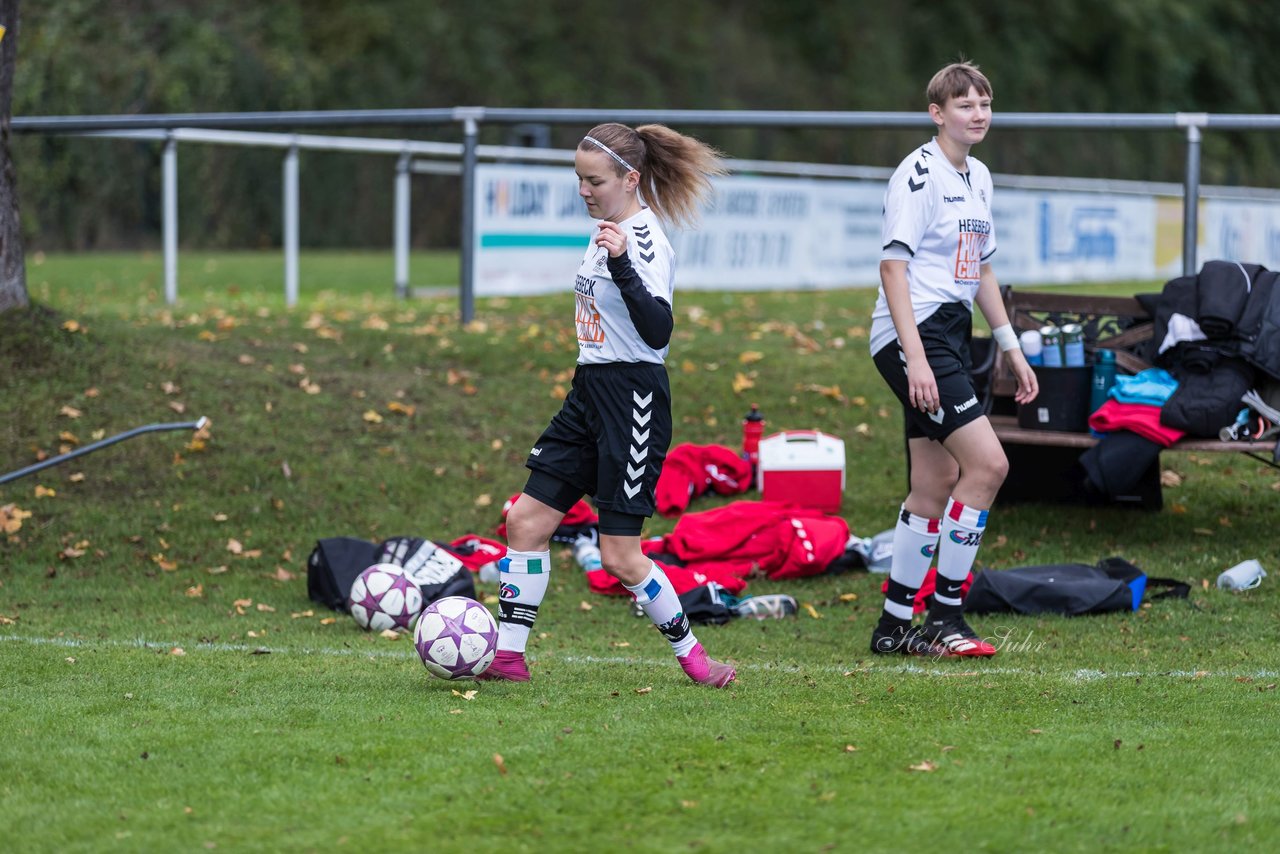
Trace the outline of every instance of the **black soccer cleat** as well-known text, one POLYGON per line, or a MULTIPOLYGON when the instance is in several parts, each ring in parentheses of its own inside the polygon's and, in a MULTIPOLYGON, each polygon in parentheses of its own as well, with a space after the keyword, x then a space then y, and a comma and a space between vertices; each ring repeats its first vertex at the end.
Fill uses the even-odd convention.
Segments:
POLYGON ((936 644, 925 636, 920 628, 915 626, 886 628, 878 625, 872 634, 870 648, 872 653, 883 655, 892 655, 897 654, 909 656, 932 657, 946 657, 951 655, 946 646, 936 644))
POLYGON ((963 657, 990 657, 996 655, 997 648, 982 638, 967 624, 962 613, 956 613, 936 618, 929 614, 921 628, 922 635, 934 644, 946 649, 948 655, 963 657))

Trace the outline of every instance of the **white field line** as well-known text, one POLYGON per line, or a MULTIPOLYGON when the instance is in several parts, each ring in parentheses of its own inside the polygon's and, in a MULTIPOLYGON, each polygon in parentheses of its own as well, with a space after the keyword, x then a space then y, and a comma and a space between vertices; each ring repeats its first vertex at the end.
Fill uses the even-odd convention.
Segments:
MULTIPOLYGON (((911 663, 857 664, 847 667, 824 665, 803 667, 765 663, 736 664, 737 669, 744 671, 798 673, 814 672, 841 675, 880 673, 895 673, 954 678, 1004 675, 1058 678, 1074 682, 1145 678, 1194 679, 1280 679, 1280 671, 1270 670, 1241 671, 1177 670, 1118 670, 1078 669, 1068 672, 1052 672, 1039 669, 987 664, 981 661, 967 663, 947 661, 932 665, 911 663)), ((198 643, 186 645, 176 642, 153 641, 142 638, 89 640, 12 635, 0 635, 0 642, 79 649, 108 648, 133 648, 167 651, 177 647, 198 651, 309 656, 385 658, 405 658, 413 655, 409 643, 395 648, 290 648, 230 643, 198 643)), ((582 666, 612 665, 656 668, 668 666, 672 660, 621 656, 566 656, 546 656, 542 661, 582 666)))

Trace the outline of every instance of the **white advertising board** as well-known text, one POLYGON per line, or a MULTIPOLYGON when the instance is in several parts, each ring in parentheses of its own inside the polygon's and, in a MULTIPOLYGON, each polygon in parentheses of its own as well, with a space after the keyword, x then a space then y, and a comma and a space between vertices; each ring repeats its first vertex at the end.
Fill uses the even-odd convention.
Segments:
MULTIPOLYGON (((677 253, 678 288, 732 290, 825 288, 878 285, 883 182, 736 175, 716 180, 714 198, 696 229, 667 232, 677 253)), ((1000 247, 994 260, 999 280, 1012 284, 1060 283, 1167 278, 1181 273, 1181 199, 1120 193, 1022 190, 996 187, 993 215, 1000 247)), ((539 294, 569 289, 593 225, 578 194, 576 177, 570 167, 485 163, 477 168, 475 208, 475 292, 477 296, 539 294)), ((1201 201, 1198 259, 1229 258, 1280 269, 1280 202, 1207 200, 1201 201)))

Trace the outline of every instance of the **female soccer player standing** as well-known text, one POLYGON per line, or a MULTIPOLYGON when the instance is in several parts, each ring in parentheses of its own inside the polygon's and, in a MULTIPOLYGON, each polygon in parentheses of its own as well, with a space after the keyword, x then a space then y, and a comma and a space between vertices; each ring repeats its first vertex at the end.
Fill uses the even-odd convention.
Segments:
POLYGON ((997 248, 991 213, 992 183, 988 169, 968 152, 986 136, 991 120, 992 87, 975 64, 960 61, 938 70, 927 87, 928 107, 938 135, 904 159, 891 179, 885 195, 879 296, 873 312, 870 347, 876 367, 904 406, 911 482, 895 528, 890 576, 883 612, 871 638, 871 651, 882 654, 992 656, 998 650, 978 637, 964 619, 962 586, 974 562, 992 502, 1007 473, 1008 461, 979 401, 970 372, 969 345, 974 301, 981 309, 1018 382, 1017 402, 1033 401, 1039 388, 1008 319, 990 261, 997 248), (936 553, 938 587, 923 626, 912 627, 913 602, 936 553))
POLYGON ((621 580, 669 642, 683 670, 697 682, 723 688, 736 677, 734 667, 710 659, 693 633, 672 585, 662 570, 641 552, 640 537, 643 523, 655 510, 655 485, 672 437, 670 390, 664 362, 673 328, 672 304, 675 258, 660 221, 682 223, 696 218, 698 202, 710 191, 710 176, 724 173, 718 153, 703 143, 657 124, 631 128, 612 122, 594 127, 578 146, 575 157, 580 195, 597 223, 574 283, 579 353, 572 386, 561 409, 536 442, 525 465, 532 470, 523 491, 506 516, 509 551, 500 564, 501 579, 498 653, 485 677, 527 682, 526 642, 547 589, 550 566, 550 539, 565 514, 585 493, 596 497, 602 567, 621 580))

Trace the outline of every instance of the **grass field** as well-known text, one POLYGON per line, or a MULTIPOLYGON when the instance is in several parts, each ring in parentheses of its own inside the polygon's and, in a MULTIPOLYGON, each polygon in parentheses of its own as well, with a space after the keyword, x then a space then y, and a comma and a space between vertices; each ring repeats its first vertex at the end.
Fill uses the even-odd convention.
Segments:
MULTIPOLYGON (((879 577, 860 572, 782 583, 752 579, 748 593, 788 592, 807 605, 796 618, 697 629, 711 652, 737 662, 740 680, 728 691, 704 690, 681 675, 664 640, 622 600, 592 595, 567 552, 554 551, 555 574, 530 647, 534 679, 529 685, 448 683, 430 678, 408 642, 370 635, 306 599, 305 558, 318 537, 493 534, 503 501, 522 487, 525 453, 568 387, 575 351, 566 297, 478 300, 476 322, 461 329, 454 297, 395 302, 389 254, 304 254, 300 305, 284 310, 278 254, 183 255, 180 305, 164 306, 159 255, 29 257, 32 312, 0 315, 0 473, 146 423, 212 419, 207 435, 157 432, 0 486, 8 529, 0 554, 0 821, 8 851, 318 850, 567 851, 892 851, 908 847, 1009 851, 1183 851, 1269 848, 1280 827, 1271 754, 1280 670, 1275 522, 1280 473, 1240 455, 1167 454, 1164 511, 1017 504, 994 509, 979 562, 996 568, 1117 556, 1193 585, 1189 601, 1160 601, 1131 614, 1084 618, 974 618, 1003 650, 993 661, 904 663, 870 657, 866 640, 880 609, 879 577), (1243 595, 1211 586, 1221 569, 1257 557, 1274 577, 1243 595)), ((845 438, 849 481, 841 515, 864 537, 891 526, 904 486, 900 417, 865 353, 871 290, 796 293, 679 293, 671 366, 677 442, 737 444, 747 405, 758 401, 772 429, 817 427, 845 438)), ((414 281, 440 283, 457 277, 453 256, 415 256, 414 281)), ((646 534, 667 533, 675 520, 653 519, 646 534)), ((698 498, 691 510, 710 509, 727 499, 698 498)), ((1159 287, 1127 282, 1109 292, 1159 287)))

